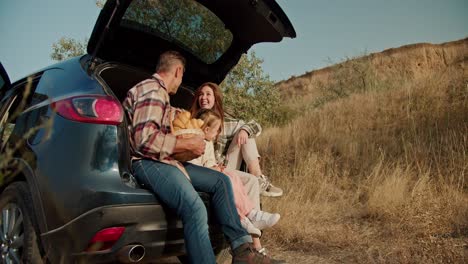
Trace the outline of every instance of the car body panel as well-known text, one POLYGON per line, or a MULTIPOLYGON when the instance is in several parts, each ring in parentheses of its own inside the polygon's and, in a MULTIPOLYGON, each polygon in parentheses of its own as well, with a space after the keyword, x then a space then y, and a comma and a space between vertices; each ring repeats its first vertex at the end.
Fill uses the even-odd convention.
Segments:
POLYGON ((11 86, 10 78, 9 77, 1 62, 0 63, 0 98, 2 97, 6 90, 8 90, 11 86))

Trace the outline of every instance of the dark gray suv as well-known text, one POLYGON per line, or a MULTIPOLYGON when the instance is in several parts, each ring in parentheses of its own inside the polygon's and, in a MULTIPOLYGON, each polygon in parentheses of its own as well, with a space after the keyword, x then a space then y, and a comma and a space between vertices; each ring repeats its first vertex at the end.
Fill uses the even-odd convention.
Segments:
MULTIPOLYGON (((245 52, 255 43, 281 41, 283 37, 295 37, 295 31, 289 20, 277 3, 273 0, 108 0, 102 10, 88 43, 87 54, 50 66, 12 84, 0 64, 0 135, 1 167, 0 223, 1 257, 3 263, 70 263, 147 262, 165 256, 178 256, 184 261, 184 241, 181 221, 161 204, 153 194, 142 188, 135 182, 131 170, 126 122, 121 104, 129 88, 152 74, 159 55, 166 50, 177 50, 187 58, 187 68, 182 86, 171 100, 173 105, 187 109, 192 100, 194 88, 207 81, 220 83, 245 52)), ((210 211, 210 198, 208 194, 200 193, 206 204, 210 217, 210 232, 213 246, 219 260, 225 257, 227 245, 210 211)))

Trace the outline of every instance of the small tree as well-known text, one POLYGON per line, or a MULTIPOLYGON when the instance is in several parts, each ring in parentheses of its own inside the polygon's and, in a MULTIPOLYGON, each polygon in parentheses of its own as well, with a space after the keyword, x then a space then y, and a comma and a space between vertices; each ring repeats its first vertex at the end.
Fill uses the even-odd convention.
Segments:
POLYGON ((95 3, 98 8, 103 8, 107 0, 96 0, 95 3))
POLYGON ((280 116, 279 110, 280 100, 280 94, 278 90, 274 85, 268 74, 265 74, 262 68, 263 60, 257 57, 254 52, 242 56, 239 62, 231 71, 224 80, 221 85, 224 95, 224 102, 227 112, 239 118, 248 120, 253 119, 265 125, 278 123, 280 116))
POLYGON ((66 59, 84 54, 86 51, 87 44, 88 40, 86 38, 82 43, 78 40, 71 38, 61 37, 58 42, 54 43, 53 42, 52 48, 53 50, 51 54, 51 58, 54 60, 61 61, 66 59))
MULTIPOLYGON (((80 41, 76 39, 64 37, 61 37, 58 41, 52 44, 52 52, 50 56, 53 60, 60 61, 73 57, 85 54, 87 46, 88 40, 84 38, 84 41, 80 41)), ((95 4, 98 8, 102 9, 104 5, 107 0, 95 0, 95 4)))

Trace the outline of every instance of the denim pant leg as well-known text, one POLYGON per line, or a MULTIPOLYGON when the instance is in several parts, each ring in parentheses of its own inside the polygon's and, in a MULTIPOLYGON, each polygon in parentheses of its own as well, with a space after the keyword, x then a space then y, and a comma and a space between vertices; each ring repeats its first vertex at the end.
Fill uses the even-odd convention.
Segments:
POLYGON ((189 163, 183 163, 186 169, 191 178, 192 183, 196 190, 211 194, 212 198, 211 201, 219 223, 223 232, 227 239, 231 244, 231 248, 234 249, 243 244, 248 242, 252 242, 252 238, 241 225, 239 217, 235 205, 232 187, 229 177, 215 170, 199 166, 189 163))
POLYGON ((181 171, 175 167, 167 164, 149 160, 139 160, 134 162, 132 166, 134 171, 135 176, 139 182, 150 188, 161 201, 170 208, 174 210, 178 216, 182 219, 184 230, 185 244, 190 263, 199 263, 206 264, 215 263, 215 259, 211 243, 210 242, 208 230, 208 220, 206 208, 199 195, 192 185, 181 171))

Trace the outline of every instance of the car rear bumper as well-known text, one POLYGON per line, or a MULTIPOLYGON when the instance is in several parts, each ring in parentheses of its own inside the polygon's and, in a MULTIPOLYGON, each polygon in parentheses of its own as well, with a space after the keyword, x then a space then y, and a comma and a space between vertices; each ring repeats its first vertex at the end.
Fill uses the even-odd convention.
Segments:
MULTIPOLYGON (((96 208, 76 218, 64 226, 41 235, 44 247, 44 252, 53 263, 71 263, 76 261, 80 263, 112 263, 128 254, 128 248, 136 245, 143 246, 145 254, 143 261, 153 260, 161 257, 183 255, 185 252, 182 222, 169 210, 157 204, 127 204, 129 205, 108 206, 96 208), (125 231, 119 239, 110 249, 92 252, 87 250, 89 242, 98 231, 111 227, 125 227, 125 231)), ((219 227, 209 225, 213 236, 219 237, 219 227)))

